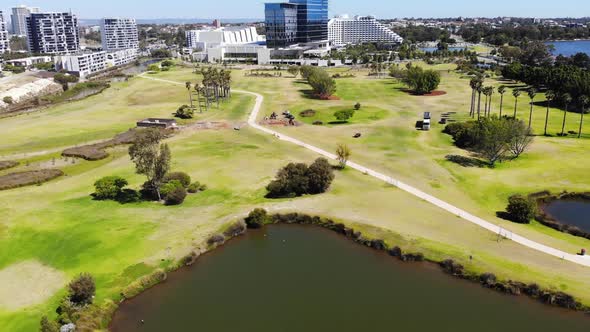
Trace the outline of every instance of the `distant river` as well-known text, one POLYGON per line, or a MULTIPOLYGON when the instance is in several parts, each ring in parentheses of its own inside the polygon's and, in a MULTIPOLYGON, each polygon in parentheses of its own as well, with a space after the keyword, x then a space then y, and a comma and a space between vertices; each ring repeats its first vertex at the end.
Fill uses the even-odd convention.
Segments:
POLYGON ((556 55, 571 56, 581 52, 590 55, 590 40, 585 40, 581 41, 554 41, 545 43, 548 45, 554 45, 555 49, 552 54, 556 55))

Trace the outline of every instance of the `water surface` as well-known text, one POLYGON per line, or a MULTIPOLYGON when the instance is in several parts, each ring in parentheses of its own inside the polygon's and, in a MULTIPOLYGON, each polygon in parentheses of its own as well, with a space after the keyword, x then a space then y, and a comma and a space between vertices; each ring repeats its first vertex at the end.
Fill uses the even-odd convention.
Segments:
POLYGON ((553 41, 545 43, 548 45, 552 45, 556 48, 553 52, 554 56, 561 55, 566 56, 570 56, 574 55, 578 53, 585 53, 590 55, 590 40, 583 40, 579 41, 553 41))
POLYGON ((171 274, 168 281, 121 305, 114 318, 112 332, 188 331, 317 332, 336 331, 476 331, 480 332, 515 331, 564 331, 573 332, 590 330, 590 319, 579 313, 568 312, 546 306, 525 298, 504 295, 482 288, 478 285, 446 276, 433 264, 404 264, 385 254, 356 244, 334 233, 319 228, 288 225, 277 225, 258 231, 254 231, 199 259, 193 267, 171 274))
POLYGON ((590 232, 590 201, 574 200, 556 200, 543 207, 544 211, 560 223, 575 226, 586 232, 590 232))

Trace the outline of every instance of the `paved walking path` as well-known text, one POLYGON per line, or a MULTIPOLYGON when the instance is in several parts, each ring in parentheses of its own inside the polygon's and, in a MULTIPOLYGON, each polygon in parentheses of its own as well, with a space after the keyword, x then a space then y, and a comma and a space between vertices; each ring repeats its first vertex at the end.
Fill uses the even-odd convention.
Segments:
MULTIPOLYGON (((590 256, 581 256, 564 252, 554 248, 544 245, 508 231, 492 223, 482 219, 448 203, 415 188, 396 179, 353 162, 349 162, 347 165, 352 168, 390 184, 461 218, 465 220, 522 245, 553 256, 582 265, 590 267, 590 256)), ((253 128, 274 136, 278 139, 295 144, 315 152, 334 161, 338 158, 333 154, 294 138, 285 135, 258 124, 256 120, 264 100, 263 96, 257 93, 240 90, 232 90, 233 92, 252 95, 256 97, 256 101, 253 109, 248 119, 248 124, 253 128)), ((142 74, 138 77, 184 86, 186 84, 173 81, 147 77, 142 74)))

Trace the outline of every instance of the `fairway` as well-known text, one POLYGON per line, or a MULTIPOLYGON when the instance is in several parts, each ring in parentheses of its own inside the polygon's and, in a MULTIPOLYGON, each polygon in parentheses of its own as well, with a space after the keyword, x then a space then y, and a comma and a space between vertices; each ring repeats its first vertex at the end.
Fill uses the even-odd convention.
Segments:
MULTIPOLYGON (((111 137, 134 126, 137 120, 149 117, 167 117, 189 99, 183 82, 200 79, 188 69, 179 67, 152 77, 180 82, 181 86, 139 78, 116 84, 99 95, 37 113, 0 120, 1 140, 0 155, 18 156, 21 166, 0 173, 43 166, 60 168, 68 175, 45 184, 0 192, 0 294, 29 299, 26 303, 0 302, 0 325, 11 331, 37 330, 41 315, 52 316, 68 281, 81 272, 91 272, 97 280, 97 303, 120 299, 121 290, 138 278, 160 268, 168 267, 229 224, 241 219, 254 208, 262 207, 272 212, 300 212, 333 218, 409 251, 419 251, 436 260, 452 257, 474 272, 494 272, 499 278, 538 283, 545 287, 570 293, 590 305, 590 282, 587 268, 539 253, 497 236, 389 185, 350 169, 338 172, 331 191, 320 196, 275 200, 265 198, 265 187, 280 168, 289 162, 311 162, 319 155, 252 129, 184 130, 168 140, 172 151, 173 171, 184 171, 209 187, 207 191, 190 196, 182 206, 169 207, 147 202, 123 205, 115 202, 95 201, 91 196, 94 181, 108 175, 124 176, 136 190, 146 180, 135 173, 124 146, 109 149, 111 156, 98 162, 64 161, 58 157, 61 149, 111 137), (36 280, 22 277, 21 286, 11 290, 11 280, 36 270, 49 277, 37 286, 46 291, 34 299, 27 284, 36 280)), ((468 112, 470 91, 467 80, 452 72, 448 66, 439 66, 443 76, 441 88, 447 95, 436 97, 411 96, 402 90, 402 84, 391 79, 369 78, 366 71, 355 71, 356 78, 337 80, 339 100, 327 101, 307 99, 304 93, 308 86, 293 78, 247 78, 242 71, 233 71, 233 88, 261 93, 265 98, 259 118, 288 109, 294 114, 310 108, 316 110, 318 119, 329 122, 335 110, 350 109, 358 102, 363 105, 347 125, 312 126, 313 118, 304 119, 301 127, 272 127, 331 152, 339 142, 348 144, 353 152, 353 160, 385 173, 394 175, 414 186, 534 240, 570 252, 587 247, 590 241, 563 234, 537 225, 515 225, 495 218, 495 212, 503 209, 509 194, 545 190, 587 190, 590 176, 580 161, 590 158, 590 151, 580 148, 589 141, 570 138, 537 138, 532 150, 519 160, 502 164, 496 169, 463 168, 444 160, 445 155, 465 153, 451 145, 451 138, 441 133, 442 126, 435 126, 431 132, 416 131, 413 127, 424 111, 431 111, 436 119, 443 112, 468 112), (364 134, 359 140, 352 137, 357 132, 364 134)), ((245 123, 254 104, 254 97, 235 92, 230 100, 181 124, 188 126, 200 121, 224 121, 233 124, 245 123)), ((535 129, 542 121, 541 112, 536 112, 535 129)), ((519 112, 528 114, 526 104, 519 112)))

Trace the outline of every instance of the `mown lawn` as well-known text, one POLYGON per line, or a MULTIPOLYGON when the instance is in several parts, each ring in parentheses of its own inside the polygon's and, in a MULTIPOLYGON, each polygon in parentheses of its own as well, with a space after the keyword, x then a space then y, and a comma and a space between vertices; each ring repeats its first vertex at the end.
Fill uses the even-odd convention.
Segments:
MULTIPOLYGON (((186 171, 196 180, 208 185, 209 190, 189 197, 183 206, 167 207, 152 203, 122 204, 91 200, 93 182, 105 175, 119 175, 128 179, 132 188, 138 188, 144 179, 136 174, 123 146, 112 149, 110 157, 99 162, 71 161, 59 167, 68 175, 42 185, 0 192, 0 271, 25 261, 33 261, 66 275, 68 280, 81 272, 91 272, 98 281, 97 304, 109 299, 118 300, 121 289, 137 278, 182 257, 226 225, 242 218, 256 206, 275 212, 294 211, 330 217, 355 226, 367 234, 383 237, 391 244, 422 252, 432 259, 454 257, 474 271, 492 271, 502 278, 541 283, 545 287, 568 291, 590 305, 588 269, 524 248, 509 241, 498 241, 496 236, 379 181, 351 170, 338 172, 332 189, 324 195, 281 200, 266 200, 264 189, 279 168, 289 162, 312 162, 317 156, 309 151, 277 140, 246 127, 241 130, 188 130, 168 140, 173 153, 173 170, 186 171)), ((290 78, 272 79, 244 77, 242 72, 234 71, 234 88, 260 92, 266 96, 262 114, 283 109, 300 110, 312 108, 328 115, 336 108, 351 107, 358 101, 366 111, 375 110, 382 114, 378 120, 361 121, 344 126, 305 126, 280 130, 331 151, 340 141, 353 147, 354 160, 396 176, 469 210, 492 219, 495 211, 502 208, 508 193, 561 188, 580 191, 589 183, 585 165, 578 161, 590 158, 580 147, 588 140, 552 138, 538 138, 532 151, 520 160, 500 165, 497 169, 466 169, 444 161, 445 154, 461 153, 436 126, 430 133, 413 130, 414 123, 426 108, 436 113, 467 110, 463 101, 469 94, 466 81, 442 68, 444 78, 441 88, 449 93, 440 97, 413 97, 400 90, 400 84, 387 79, 367 78, 361 70, 355 79, 338 79, 338 94, 342 100, 326 101, 306 99, 297 80, 290 78), (352 132, 363 132, 362 139, 352 139, 352 132)), ((132 126, 138 117, 164 116, 189 100, 184 87, 136 78, 88 99, 35 114, 0 120, 2 153, 32 153, 109 137, 132 126)), ((0 305, 0 326, 6 331, 35 331, 41 315, 52 315, 65 287, 65 280, 60 290, 16 309, 0 305)), ((232 101, 197 117, 196 121, 245 122, 254 98, 234 93, 232 101)), ((506 227, 545 243, 568 250, 578 249, 590 242, 548 230, 538 225, 520 226, 505 223, 506 227)), ((58 151, 26 158, 20 168, 47 166, 55 157, 60 164, 58 151)), ((153 76, 183 82, 198 79, 189 69, 176 69, 153 76)), ((0 280, 0 294, 6 294, 11 280, 0 280)))

